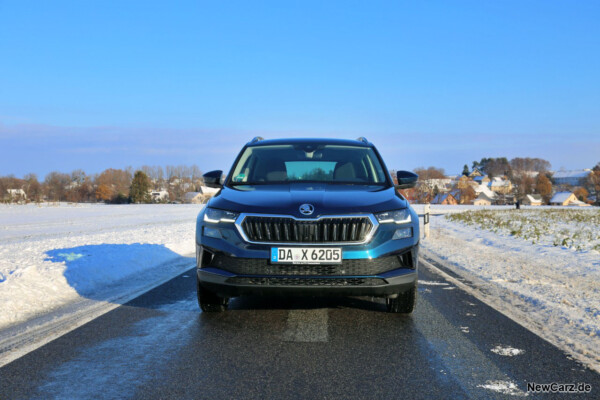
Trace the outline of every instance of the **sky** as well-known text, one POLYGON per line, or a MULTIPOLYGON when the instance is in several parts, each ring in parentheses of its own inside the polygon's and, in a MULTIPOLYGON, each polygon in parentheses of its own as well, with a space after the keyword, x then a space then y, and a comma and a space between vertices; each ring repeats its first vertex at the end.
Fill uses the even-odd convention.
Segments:
POLYGON ((41 177, 53 170, 68 172, 78 168, 90 173, 126 166, 196 164, 204 171, 229 168, 239 150, 253 137, 366 137, 378 147, 390 170, 437 166, 452 174, 461 173, 463 165, 485 157, 540 157, 550 161, 554 169, 590 168, 600 161, 600 4, 596 1, 313 1, 0 1, 0 175, 35 173, 41 177))

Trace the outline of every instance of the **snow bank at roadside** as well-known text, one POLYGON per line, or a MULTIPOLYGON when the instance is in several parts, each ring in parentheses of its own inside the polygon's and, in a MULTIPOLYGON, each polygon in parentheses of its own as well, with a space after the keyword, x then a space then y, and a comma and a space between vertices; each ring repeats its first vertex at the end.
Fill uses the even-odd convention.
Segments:
POLYGON ((84 298, 102 301, 116 294, 112 288, 118 287, 120 292, 135 291, 151 282, 176 275, 193 264, 195 219, 202 206, 196 205, 114 205, 82 204, 73 205, 61 204, 57 206, 52 205, 0 206, 0 303, 2 307, 0 314, 0 329, 22 322, 84 298))
MULTIPOLYGON (((533 244, 520 238, 497 234, 490 231, 450 221, 442 215, 431 218, 431 237, 421 242, 424 255, 429 255, 469 282, 497 308, 530 329, 594 368, 600 371, 600 253, 596 251, 578 251, 571 248, 540 244, 533 244)), ((599 231, 599 225, 592 228, 599 231)))

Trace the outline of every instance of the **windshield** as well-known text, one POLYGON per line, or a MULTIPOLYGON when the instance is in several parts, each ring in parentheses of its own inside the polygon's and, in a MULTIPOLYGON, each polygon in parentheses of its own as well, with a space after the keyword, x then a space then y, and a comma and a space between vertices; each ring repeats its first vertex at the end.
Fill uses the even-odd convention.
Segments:
POLYGON ((385 173, 379 160, 372 148, 355 146, 298 144, 272 145, 247 147, 234 167, 230 185, 247 185, 301 182, 343 183, 349 184, 386 185, 385 173))

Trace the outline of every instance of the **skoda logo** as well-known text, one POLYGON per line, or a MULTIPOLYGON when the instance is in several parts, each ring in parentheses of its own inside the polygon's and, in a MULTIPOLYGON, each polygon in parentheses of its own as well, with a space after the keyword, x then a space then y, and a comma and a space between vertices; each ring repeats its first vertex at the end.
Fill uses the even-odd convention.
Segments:
POLYGON ((299 208, 300 213, 304 215, 312 215, 314 211, 314 206, 311 204, 302 204, 299 208))

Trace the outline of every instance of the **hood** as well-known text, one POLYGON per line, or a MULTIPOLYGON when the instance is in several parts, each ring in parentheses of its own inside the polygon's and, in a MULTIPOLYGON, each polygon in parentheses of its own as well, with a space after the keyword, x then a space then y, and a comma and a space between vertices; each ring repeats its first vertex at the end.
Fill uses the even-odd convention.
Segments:
POLYGON ((238 212, 292 215, 299 218, 313 218, 323 215, 341 214, 372 213, 404 208, 408 206, 407 202, 398 195, 393 187, 385 188, 378 186, 301 183, 292 183, 290 184, 265 185, 225 187, 214 197, 209 201, 208 206, 238 212), (309 216, 302 215, 299 211, 300 205, 308 203, 314 206, 314 213, 309 216))

